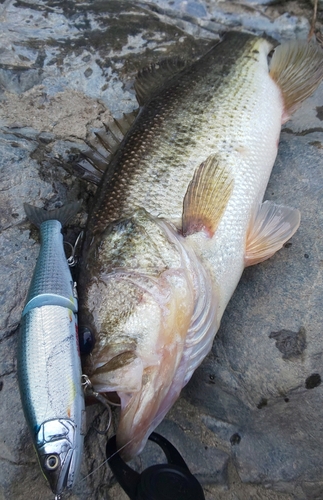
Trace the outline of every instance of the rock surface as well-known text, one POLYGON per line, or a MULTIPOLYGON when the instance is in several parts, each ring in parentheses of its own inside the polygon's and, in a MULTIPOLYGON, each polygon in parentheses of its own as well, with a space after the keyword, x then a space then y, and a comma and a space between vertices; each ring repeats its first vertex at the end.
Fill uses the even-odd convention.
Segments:
MULTIPOLYGON (((22 205, 24 201, 51 208, 80 197, 84 199, 84 211, 73 220, 65 237, 72 243, 86 220, 86 212, 94 193, 94 188, 72 176, 59 163, 86 146, 84 142, 109 119, 136 108, 132 84, 136 71, 150 62, 172 54, 194 59, 221 33, 229 28, 268 34, 280 40, 307 36, 312 13, 310 3, 246 0, 242 2, 159 0, 148 2, 106 1, 82 2, 5 0, 0 6, 0 191, 0 253, 1 310, 0 322, 0 500, 45 499, 53 498, 38 467, 21 408, 16 377, 16 349, 20 316, 38 252, 38 234, 25 219, 22 205)), ((282 134, 278 156, 265 198, 299 208, 302 213, 301 226, 291 242, 268 262, 246 270, 225 314, 211 353, 196 372, 180 398, 158 430, 176 446, 203 485, 207 499, 234 500, 323 499, 323 468, 321 454, 323 439, 322 339, 323 251, 322 229, 323 155, 323 85, 286 125, 282 134)), ((98 468, 105 461, 105 439, 94 431, 92 424, 103 428, 107 417, 102 407, 95 405, 87 409, 88 431, 82 469, 83 477, 71 499, 126 499, 106 464, 98 468)), ((139 470, 161 459, 152 444, 131 464, 139 470)))

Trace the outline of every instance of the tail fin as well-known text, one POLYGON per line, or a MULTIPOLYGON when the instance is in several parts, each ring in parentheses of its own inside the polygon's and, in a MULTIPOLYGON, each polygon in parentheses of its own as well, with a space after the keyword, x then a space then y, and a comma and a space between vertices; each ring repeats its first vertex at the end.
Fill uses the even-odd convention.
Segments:
POLYGON ((24 203, 24 209, 28 219, 36 226, 39 227, 44 221, 51 220, 57 220, 64 226, 79 210, 83 201, 81 199, 80 201, 72 202, 65 205, 59 208, 53 210, 47 211, 42 208, 36 207, 26 203, 24 203))
POLYGON ((276 48, 271 61, 270 68, 270 75, 280 88, 283 94, 284 106, 283 123, 285 123, 304 100, 314 92, 320 83, 323 77, 323 52, 318 45, 304 41, 296 40, 281 45, 276 48))

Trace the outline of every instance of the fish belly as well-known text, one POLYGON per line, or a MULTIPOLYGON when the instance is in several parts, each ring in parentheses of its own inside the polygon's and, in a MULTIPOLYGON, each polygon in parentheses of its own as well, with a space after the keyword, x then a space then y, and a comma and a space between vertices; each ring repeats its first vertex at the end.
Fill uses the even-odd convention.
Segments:
POLYGON ((213 152, 218 152, 219 161, 233 178, 233 190, 215 233, 210 239, 206 233, 201 232, 193 234, 187 238, 197 254, 211 274, 218 292, 218 323, 233 293, 243 272, 248 228, 253 214, 262 201, 276 157, 282 120, 283 108, 283 103, 280 89, 270 77, 267 69, 258 68, 240 89, 236 99, 226 102, 227 111, 230 106, 236 110, 230 115, 228 111, 217 118, 215 128, 220 129, 223 137, 215 147, 213 152))

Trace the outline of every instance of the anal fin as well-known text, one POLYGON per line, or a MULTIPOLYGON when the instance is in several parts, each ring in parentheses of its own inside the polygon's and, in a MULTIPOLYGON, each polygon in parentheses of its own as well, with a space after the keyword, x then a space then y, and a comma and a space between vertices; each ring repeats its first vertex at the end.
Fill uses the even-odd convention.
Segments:
POLYGON ((259 207, 250 224, 247 236, 245 262, 246 267, 259 263, 271 257, 278 250, 283 246, 285 242, 291 238, 298 228, 300 223, 300 212, 296 209, 276 204, 270 201, 264 201, 259 207))
POLYGON ((227 205, 233 189, 233 179, 225 164, 221 163, 216 155, 210 155, 196 170, 192 180, 189 185, 184 199, 182 223, 182 230, 184 237, 203 230, 205 230, 211 238, 216 230, 227 205))

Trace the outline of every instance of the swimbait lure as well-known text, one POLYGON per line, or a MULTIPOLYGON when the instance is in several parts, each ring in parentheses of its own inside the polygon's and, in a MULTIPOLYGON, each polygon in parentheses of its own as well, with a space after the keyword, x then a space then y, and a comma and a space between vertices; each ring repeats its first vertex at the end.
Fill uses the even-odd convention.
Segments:
POLYGON ((25 211, 30 221, 40 229, 41 248, 22 315, 18 353, 18 376, 21 398, 25 416, 31 432, 33 441, 42 470, 58 500, 63 492, 73 488, 79 473, 83 448, 85 416, 84 395, 81 384, 81 365, 78 341, 78 331, 77 320, 78 304, 76 290, 64 252, 62 230, 62 226, 80 209, 80 202, 75 202, 53 211, 47 211, 25 204, 25 211))

